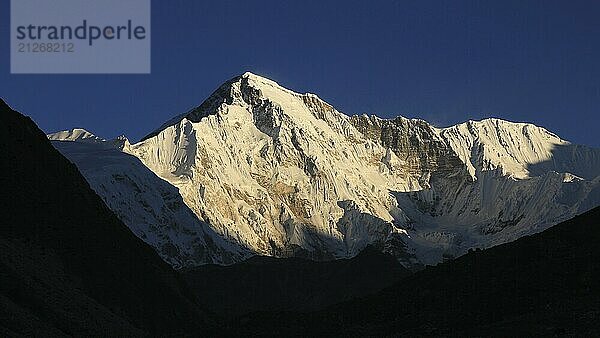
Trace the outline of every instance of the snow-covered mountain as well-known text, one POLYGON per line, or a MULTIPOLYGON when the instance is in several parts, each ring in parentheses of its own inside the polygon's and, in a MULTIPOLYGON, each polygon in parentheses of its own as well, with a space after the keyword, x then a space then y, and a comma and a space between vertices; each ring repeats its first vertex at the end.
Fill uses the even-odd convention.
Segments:
POLYGON ((246 258, 249 252, 277 256, 301 256, 317 259, 341 258, 355 255, 369 243, 395 255, 406 266, 435 263, 464 253, 471 247, 488 247, 539 231, 600 204, 600 150, 571 144, 542 128, 533 125, 492 119, 472 121, 446 128, 436 128, 422 120, 399 117, 391 121, 368 115, 348 117, 313 94, 298 94, 260 76, 246 73, 225 83, 198 107, 169 121, 138 143, 132 144, 125 140, 89 142, 93 137, 79 131, 57 133, 49 136, 60 151, 74 162, 107 203, 136 234, 156 248, 166 260, 179 267, 209 262, 225 263, 246 258), (199 249, 204 255, 193 255, 199 249))

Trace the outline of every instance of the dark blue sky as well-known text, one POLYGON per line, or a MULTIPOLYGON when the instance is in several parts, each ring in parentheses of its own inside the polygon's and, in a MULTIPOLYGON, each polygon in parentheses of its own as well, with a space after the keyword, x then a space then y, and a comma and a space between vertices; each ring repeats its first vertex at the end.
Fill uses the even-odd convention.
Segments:
POLYGON ((30 116, 47 132, 82 126, 106 138, 123 133, 135 141, 169 118, 201 103, 220 83, 247 70, 269 77, 294 90, 314 92, 347 114, 369 112, 384 117, 400 115, 423 118, 440 126, 492 116, 511 120, 532 122, 545 127, 576 143, 600 146, 600 1, 379 1, 375 2, 362 1, 152 1, 152 75, 9 75, 9 1, 2 0, 0 7, 0 94, 10 105, 30 116))

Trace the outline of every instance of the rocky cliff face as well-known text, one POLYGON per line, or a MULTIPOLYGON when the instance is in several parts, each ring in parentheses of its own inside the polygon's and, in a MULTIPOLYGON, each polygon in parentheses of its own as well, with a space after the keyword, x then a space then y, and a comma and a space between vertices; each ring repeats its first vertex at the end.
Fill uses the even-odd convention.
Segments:
POLYGON ((223 84, 200 106, 170 121, 138 143, 121 147, 123 151, 136 157, 154 173, 177 188, 185 204, 200 221, 221 237, 255 253, 277 256, 301 256, 317 259, 343 258, 355 255, 369 243, 391 253, 407 266, 436 262, 462 254, 470 247, 483 247, 516 239, 520 236, 541 230, 599 203, 600 150, 576 147, 537 126, 490 119, 439 129, 421 120, 401 118, 386 120, 373 116, 346 116, 313 94, 298 94, 262 77, 247 73, 223 84))
POLYGON ((397 171, 423 178, 423 183, 427 185, 432 174, 444 177, 465 176, 464 164, 454 151, 439 134, 437 130, 425 121, 416 119, 408 119, 400 117, 390 120, 382 119, 375 116, 361 115, 363 116, 352 116, 350 120, 357 130, 367 137, 389 150, 384 161, 390 165, 396 164, 397 171), (394 162, 393 154, 398 159, 394 162))

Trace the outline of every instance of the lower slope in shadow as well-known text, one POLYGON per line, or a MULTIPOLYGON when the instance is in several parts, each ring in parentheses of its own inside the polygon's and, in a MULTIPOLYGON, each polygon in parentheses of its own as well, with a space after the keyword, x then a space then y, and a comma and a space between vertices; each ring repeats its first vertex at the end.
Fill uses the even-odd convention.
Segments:
POLYGON ((76 167, 59 153, 30 119, 14 111, 0 100, 0 202, 3 211, 0 229, 0 335, 13 336, 17 334, 40 336, 83 335, 104 336, 157 335, 197 332, 212 325, 214 317, 201 308, 178 275, 148 246, 131 233, 91 189, 76 167))
POLYGON ((232 266, 205 265, 188 270, 184 275, 199 300, 210 309, 224 316, 233 316, 256 311, 307 311, 320 309, 332 304, 375 293, 409 275, 410 271, 405 268, 393 257, 369 246, 354 258, 320 262, 297 258, 277 258, 258 256, 232 266))
POLYGON ((248 334, 309 335, 412 335, 445 336, 495 335, 499 336, 522 335, 554 335, 558 334, 592 336, 600 335, 600 246, 600 206, 588 212, 553 227, 543 232, 485 250, 472 251, 462 257, 424 270, 404 279, 374 296, 333 306, 325 310, 308 314, 290 313, 259 313, 241 317, 231 328, 232 332, 248 334))

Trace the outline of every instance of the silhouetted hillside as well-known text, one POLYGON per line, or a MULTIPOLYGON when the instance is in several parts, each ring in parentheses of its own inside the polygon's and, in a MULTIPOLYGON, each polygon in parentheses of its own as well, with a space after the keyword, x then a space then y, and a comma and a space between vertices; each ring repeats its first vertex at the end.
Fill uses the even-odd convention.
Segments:
POLYGON ((0 201, 3 210, 0 224, 0 336, 13 336, 20 334, 39 336, 73 335, 78 336, 123 336, 157 334, 174 334, 193 331, 199 332, 212 323, 211 317, 198 306, 182 280, 154 251, 131 233, 92 190, 76 168, 54 149, 42 131, 28 118, 14 111, 0 100, 0 201))
POLYGON ((269 257, 254 257, 246 261, 230 266, 206 265, 195 268, 185 273, 186 278, 201 303, 224 316, 229 316, 256 311, 283 311, 296 310, 301 311, 316 310, 329 305, 374 293, 410 275, 409 271, 400 265, 394 257, 382 253, 371 247, 367 247, 363 252, 354 258, 322 262, 318 262, 297 258, 280 259, 269 257))
POLYGON ((395 284, 374 296, 333 306, 326 310, 305 315, 297 313, 265 313, 243 316, 231 327, 231 333, 288 335, 303 334, 316 335, 436 335, 444 336, 485 335, 540 335, 571 334, 597 337, 600 332, 600 208, 595 209, 553 227, 541 233, 483 251, 473 251, 457 259, 424 270, 395 284))

